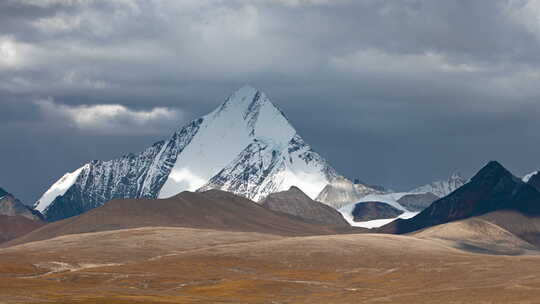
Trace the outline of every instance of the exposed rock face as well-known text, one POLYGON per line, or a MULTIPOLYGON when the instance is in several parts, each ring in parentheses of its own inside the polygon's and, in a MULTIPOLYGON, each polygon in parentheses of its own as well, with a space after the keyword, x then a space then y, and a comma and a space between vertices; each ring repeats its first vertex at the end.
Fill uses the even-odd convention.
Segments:
POLYGON ((285 116, 262 92, 250 87, 244 87, 234 93, 222 104, 210 113, 185 125, 172 135, 169 140, 158 142, 139 154, 128 154, 112 161, 93 161, 62 177, 36 202, 35 209, 43 213, 49 222, 77 215, 102 205, 111 200, 119 198, 169 198, 183 191, 218 189, 235 193, 257 201, 272 193, 286 190, 295 185, 311 198, 315 198, 326 185, 341 177, 329 164, 307 144, 291 125, 285 116))
POLYGON ((309 192, 312 197, 318 194, 322 187, 339 176, 327 162, 307 145, 299 135, 295 135, 287 144, 286 149, 276 149, 274 144, 257 140, 244 149, 237 158, 219 172, 197 191, 204 191, 212 189, 218 189, 236 193, 258 202, 269 194, 281 191, 288 187, 297 186, 309 192), (305 175, 306 179, 302 181, 302 175, 305 175))
POLYGON ((25 205, 11 194, 0 187, 0 243, 8 241, 28 233, 44 225, 41 214, 25 205))
POLYGON ((357 204, 356 204, 352 212, 353 217, 355 222, 362 222, 374 220, 381 219, 395 218, 402 214, 404 211, 398 209, 393 207, 388 204, 381 202, 362 202, 357 204))
POLYGON ((406 233, 432 226, 458 220, 481 215, 500 210, 515 211, 531 217, 540 216, 540 193, 530 185, 526 184, 520 179, 514 176, 497 162, 493 161, 489 163, 474 176, 471 181, 444 198, 438 200, 429 207, 413 218, 405 220, 399 219, 380 228, 380 232, 395 233, 406 233))
POLYGON ((118 198, 145 197, 157 197, 159 192, 167 177, 178 155, 187 144, 200 125, 200 121, 195 120, 177 132, 166 142, 158 142, 139 154, 129 154, 117 159, 109 161, 93 161, 74 172, 67 174, 50 188, 35 205, 35 209, 43 213, 49 221, 53 221, 80 214, 91 209, 101 206, 106 202, 118 198))
POLYGON ((407 194, 398 199, 397 202, 408 210, 413 211, 421 211, 428 207, 435 201, 440 198, 432 193, 428 192, 429 193, 407 194))
POLYGON ((42 220, 42 217, 40 213, 32 209, 25 205, 12 195, 6 191, 0 188, 0 215, 11 216, 20 216, 32 220, 42 220))
POLYGON ((289 214, 311 221, 327 225, 348 227, 349 225, 338 211, 331 207, 311 199, 297 187, 291 187, 289 190, 270 194, 261 202, 261 205, 266 208, 271 210, 289 214))

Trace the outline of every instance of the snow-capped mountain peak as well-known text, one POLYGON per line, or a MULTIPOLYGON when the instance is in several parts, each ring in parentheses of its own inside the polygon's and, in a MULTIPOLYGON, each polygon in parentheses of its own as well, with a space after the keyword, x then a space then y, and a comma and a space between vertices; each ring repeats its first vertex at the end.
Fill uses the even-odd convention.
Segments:
POLYGON ((255 141, 261 142, 273 149, 279 151, 285 149, 296 132, 279 109, 275 107, 265 94, 249 86, 244 86, 229 97, 216 109, 202 118, 202 123, 197 133, 186 148, 181 153, 182 157, 178 159, 171 171, 168 178, 159 194, 160 198, 169 197, 179 193, 179 189, 193 191, 205 185, 207 181, 225 167, 248 146, 255 141))
POLYGON ((276 107, 264 93, 250 86, 244 86, 232 94, 221 104, 208 114, 192 121, 179 129, 167 141, 160 141, 138 154, 131 153, 111 161, 93 161, 55 183, 36 204, 36 208, 44 213, 49 220, 56 220, 75 215, 100 206, 112 199, 119 198, 163 198, 173 196, 185 190, 193 191, 199 189, 219 189, 233 192, 258 201, 273 192, 284 191, 295 185, 313 199, 328 184, 340 177, 330 165, 305 142, 289 122, 281 110, 276 107))
POLYGON ((410 193, 431 193, 441 198, 446 196, 469 181, 463 178, 459 172, 454 172, 448 180, 438 181, 433 182, 433 183, 421 186, 410 191, 410 193))

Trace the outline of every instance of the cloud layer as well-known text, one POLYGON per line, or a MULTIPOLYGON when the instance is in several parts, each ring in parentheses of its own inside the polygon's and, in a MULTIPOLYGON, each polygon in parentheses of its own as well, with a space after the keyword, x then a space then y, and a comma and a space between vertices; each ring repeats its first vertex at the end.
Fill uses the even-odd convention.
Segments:
POLYGON ((0 184, 24 198, 33 199, 57 177, 91 158, 110 159, 123 153, 139 151, 156 140, 164 138, 189 119, 209 112, 236 88, 246 83, 260 87, 283 109, 302 135, 344 175, 401 189, 443 177, 458 168, 470 175, 487 160, 498 159, 520 174, 539 167, 540 143, 537 138, 540 91, 540 1, 512 0, 476 1, 412 0, 403 1, 347 0, 181 0, 7 0, 0 3, 0 111, 5 114, 0 123, 0 135, 7 144, 1 153, 0 167, 11 173, 0 177, 0 184), (33 172, 33 182, 19 172, 33 172))
POLYGON ((74 127, 82 131, 94 132, 105 135, 127 135, 135 133, 140 134, 162 134, 176 124, 182 121, 179 111, 161 107, 157 107, 147 111, 142 110, 138 111, 130 109, 122 105, 116 104, 107 104, 85 105, 71 106, 59 104, 50 99, 36 101, 35 103, 40 109, 46 119, 54 119, 69 126, 74 127))

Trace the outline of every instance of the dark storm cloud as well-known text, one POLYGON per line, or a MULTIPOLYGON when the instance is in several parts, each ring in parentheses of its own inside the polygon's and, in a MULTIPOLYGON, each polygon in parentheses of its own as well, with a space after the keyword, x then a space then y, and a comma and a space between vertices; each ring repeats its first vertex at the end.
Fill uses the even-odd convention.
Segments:
POLYGON ((0 185, 31 202, 62 174, 91 159, 110 159, 128 152, 137 152, 153 142, 164 138, 188 120, 211 110, 238 86, 249 83, 262 89, 282 108, 301 134, 343 174, 400 189, 442 178, 459 169, 468 176, 490 159, 499 159, 516 173, 521 174, 539 167, 540 143, 537 139, 540 84, 540 3, 536 1, 460 1, 230 0, 145 1, 141 0, 9 0, 0 2, 0 132, 3 144, 0 159, 0 185))

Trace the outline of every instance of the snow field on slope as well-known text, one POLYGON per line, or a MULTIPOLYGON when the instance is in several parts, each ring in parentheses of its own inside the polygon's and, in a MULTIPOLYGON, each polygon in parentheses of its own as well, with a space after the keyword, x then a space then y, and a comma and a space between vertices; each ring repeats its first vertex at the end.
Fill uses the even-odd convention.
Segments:
POLYGON ((64 195, 69 188, 76 182, 82 170, 88 167, 88 165, 86 165, 73 172, 67 173, 47 190, 43 195, 37 202, 34 208, 35 209, 40 212, 42 212, 47 209, 48 206, 53 202, 56 197, 64 195))
POLYGON ((378 194, 370 194, 364 197, 358 202, 349 204, 343 207, 338 210, 343 216, 351 226, 367 228, 377 228, 387 224, 399 218, 407 219, 413 217, 420 212, 412 212, 408 210, 397 202, 402 197, 412 193, 404 192, 400 193, 378 194), (354 222, 352 213, 356 205, 365 202, 381 202, 386 203, 391 206, 397 209, 404 211, 401 215, 395 218, 371 220, 371 221, 358 222, 354 222))

